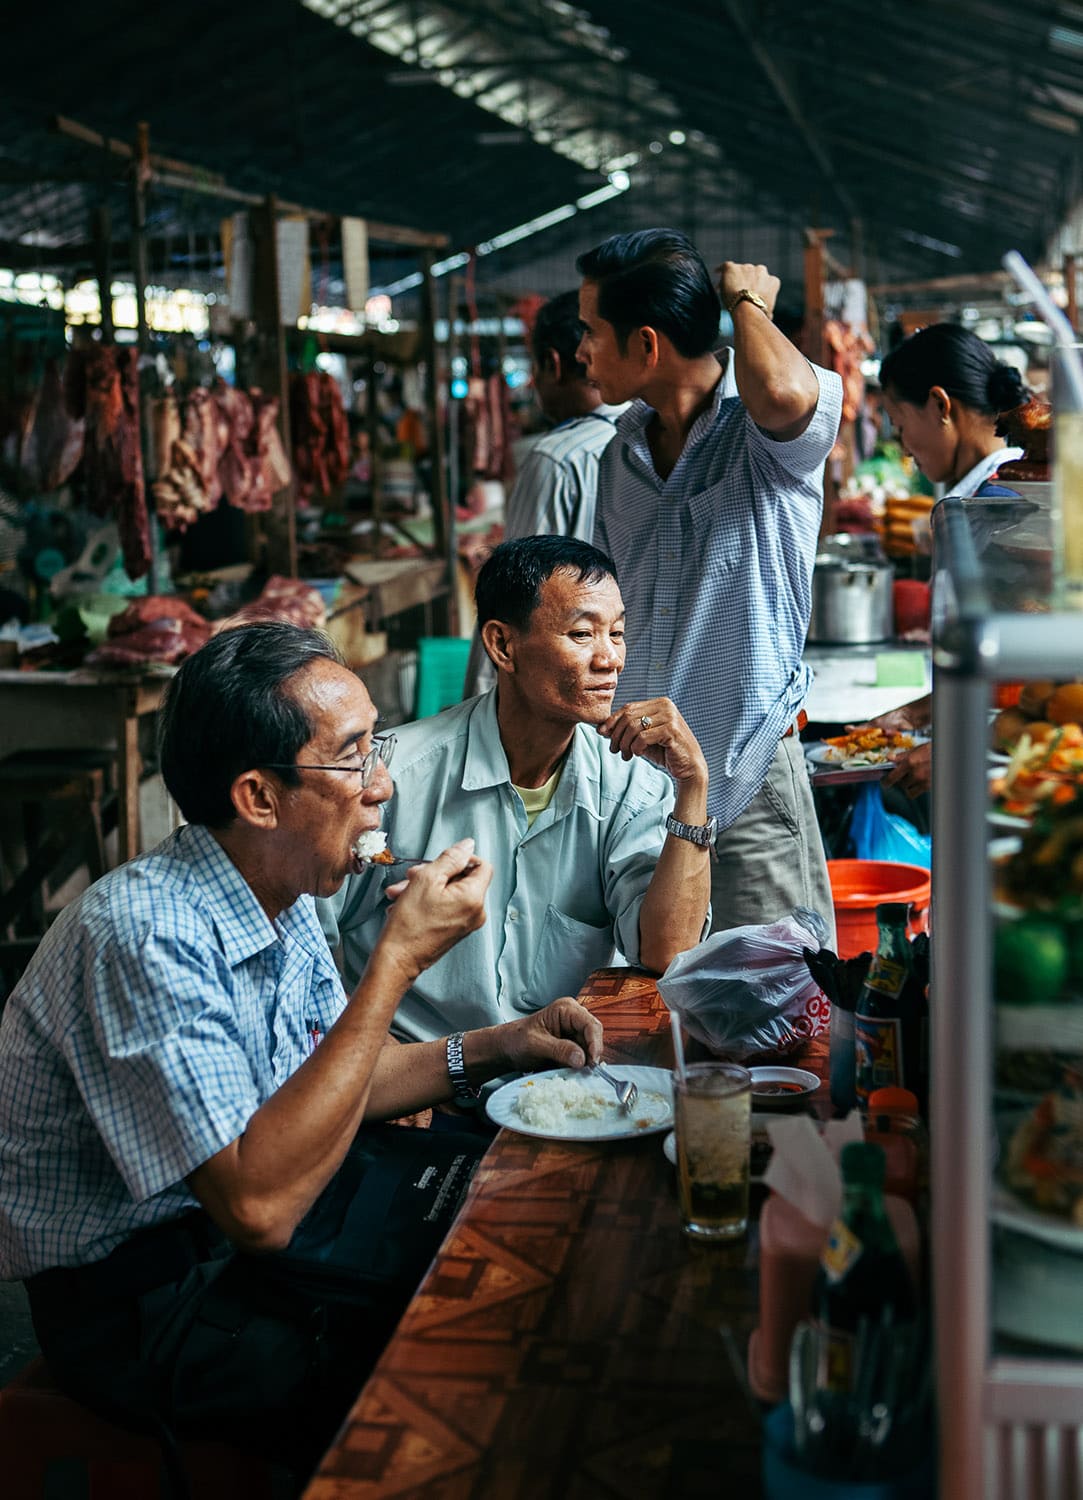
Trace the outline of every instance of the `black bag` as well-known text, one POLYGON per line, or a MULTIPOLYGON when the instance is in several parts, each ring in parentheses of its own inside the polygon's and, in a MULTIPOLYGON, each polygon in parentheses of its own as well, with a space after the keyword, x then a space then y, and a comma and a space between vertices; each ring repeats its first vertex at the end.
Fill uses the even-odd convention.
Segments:
POLYGON ((431 1131, 393 1125, 363 1126, 336 1174, 296 1230, 287 1249, 261 1259, 267 1273, 281 1276, 315 1296, 364 1305, 385 1295, 409 1297, 426 1272, 456 1214, 487 1144, 475 1134, 431 1131))

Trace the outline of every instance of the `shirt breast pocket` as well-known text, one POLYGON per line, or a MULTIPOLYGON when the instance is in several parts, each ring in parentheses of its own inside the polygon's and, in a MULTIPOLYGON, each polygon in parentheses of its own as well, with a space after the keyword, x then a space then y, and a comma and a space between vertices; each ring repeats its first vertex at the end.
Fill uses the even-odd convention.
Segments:
POLYGON ((685 567, 693 563, 702 576, 726 574, 739 567, 746 554, 745 528, 750 518, 736 511, 732 496, 728 496, 724 485, 714 485, 691 499, 689 503, 683 563, 685 567))
POLYGON ((528 989, 529 1009, 536 1009, 563 995, 575 995, 583 985, 592 970, 609 963, 614 953, 614 942, 611 924, 596 926, 571 917, 551 904, 547 908, 528 989))

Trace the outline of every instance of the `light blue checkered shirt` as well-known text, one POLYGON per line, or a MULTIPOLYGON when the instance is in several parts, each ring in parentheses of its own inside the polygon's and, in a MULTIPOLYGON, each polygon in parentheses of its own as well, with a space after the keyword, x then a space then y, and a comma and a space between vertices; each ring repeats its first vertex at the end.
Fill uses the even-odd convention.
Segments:
POLYGON ((328 1030, 346 999, 309 897, 302 897, 272 925, 240 873, 206 828, 187 826, 177 831, 154 850, 108 874, 60 914, 8 1002, 0 1029, 0 1277, 20 1278, 48 1268, 96 1261, 138 1229, 171 1219, 197 1205, 184 1177, 241 1134, 257 1109, 298 1068, 310 1051, 309 1025, 328 1030))
POLYGON ((658 696, 671 697, 696 733, 706 756, 710 776, 709 810, 725 828, 739 818, 762 786, 780 738, 801 707, 813 676, 801 660, 811 609, 811 578, 821 517, 823 468, 839 428, 842 392, 839 375, 814 367, 820 386, 818 407, 806 432, 790 442, 778 442, 759 429, 721 382, 710 406, 695 422, 672 474, 663 482, 654 469, 645 431, 654 409, 637 400, 617 422, 617 434, 601 461, 594 543, 613 558, 627 610, 628 661, 618 687, 617 704, 658 696))

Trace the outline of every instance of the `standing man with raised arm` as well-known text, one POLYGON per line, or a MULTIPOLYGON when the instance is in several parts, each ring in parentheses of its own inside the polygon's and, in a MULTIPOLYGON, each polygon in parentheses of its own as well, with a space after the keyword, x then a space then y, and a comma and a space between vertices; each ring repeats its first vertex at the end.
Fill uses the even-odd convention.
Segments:
POLYGON ((834 905, 799 737, 812 672, 801 662, 811 607, 811 580, 821 515, 823 467, 840 425, 841 383, 837 375, 811 365, 771 321, 780 281, 763 266, 726 262, 716 292, 701 258, 685 236, 674 230, 654 229, 613 237, 580 258, 581 357, 604 402, 632 401, 601 463, 594 541, 615 560, 628 610, 628 655, 619 700, 667 696, 676 703, 705 751, 710 776, 710 812, 720 824, 712 876, 713 929, 774 920, 798 904, 813 906, 831 926, 834 905), (733 318, 737 398, 727 394, 715 348, 722 305, 733 318))

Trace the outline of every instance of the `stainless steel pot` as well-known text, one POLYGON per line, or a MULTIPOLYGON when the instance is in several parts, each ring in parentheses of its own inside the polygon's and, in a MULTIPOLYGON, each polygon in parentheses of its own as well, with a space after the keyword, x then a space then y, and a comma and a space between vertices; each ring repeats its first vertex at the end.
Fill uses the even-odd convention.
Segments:
POLYGON ((856 555, 858 549, 844 545, 850 538, 832 538, 817 557, 812 582, 812 606, 808 638, 811 643, 862 644, 889 640, 893 634, 893 568, 884 556, 856 555))

